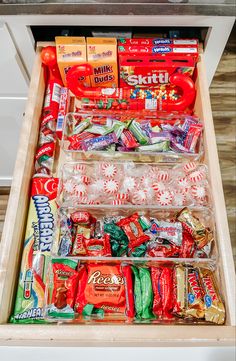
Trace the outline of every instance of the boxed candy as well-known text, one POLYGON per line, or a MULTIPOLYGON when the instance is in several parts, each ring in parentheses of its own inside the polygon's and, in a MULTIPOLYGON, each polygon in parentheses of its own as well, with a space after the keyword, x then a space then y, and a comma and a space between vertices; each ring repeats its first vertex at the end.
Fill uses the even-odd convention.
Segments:
POLYGON ((117 57, 117 42, 115 38, 87 38, 87 58, 88 62, 92 67, 93 73, 90 77, 92 87, 110 87, 114 88, 118 87, 118 80, 117 57))

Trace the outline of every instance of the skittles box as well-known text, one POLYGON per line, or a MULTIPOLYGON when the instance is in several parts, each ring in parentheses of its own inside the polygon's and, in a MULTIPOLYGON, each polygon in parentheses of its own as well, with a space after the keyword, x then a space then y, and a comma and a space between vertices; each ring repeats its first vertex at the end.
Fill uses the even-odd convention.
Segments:
POLYGON ((119 39, 118 40, 118 46, 125 45, 138 45, 138 46, 142 45, 146 46, 159 45, 170 45, 172 44, 176 46, 198 46, 198 40, 196 39, 188 39, 174 38, 172 39, 166 38, 121 38, 119 39))
MULTIPOLYGON (((66 75, 70 68, 75 65, 86 63, 87 59, 86 50, 86 42, 84 37, 69 37, 64 36, 60 37, 55 37, 57 56, 57 61, 61 76, 63 82, 66 87, 66 75)), ((89 77, 85 77, 79 80, 82 82, 83 86, 88 87, 90 83, 89 77)))
POLYGON ((118 78, 117 55, 117 40, 114 38, 87 38, 87 55, 88 63, 92 66, 93 70, 93 75, 90 76, 91 86, 94 87, 105 87, 114 88, 118 87, 118 78))
POLYGON ((152 55, 145 55, 125 55, 119 56, 119 67, 120 83, 120 87, 139 88, 153 88, 168 85, 170 75, 177 73, 187 74, 188 76, 192 76, 195 68, 195 60, 191 57, 184 55, 180 57, 168 57, 160 55, 156 55, 154 58, 152 55))
POLYGON ((32 179, 31 195, 24 244, 19 280, 14 311, 10 321, 14 323, 39 323, 43 322, 43 313, 45 286, 45 282, 52 244, 56 212, 57 210, 56 199, 58 184, 58 178, 38 177, 32 179))

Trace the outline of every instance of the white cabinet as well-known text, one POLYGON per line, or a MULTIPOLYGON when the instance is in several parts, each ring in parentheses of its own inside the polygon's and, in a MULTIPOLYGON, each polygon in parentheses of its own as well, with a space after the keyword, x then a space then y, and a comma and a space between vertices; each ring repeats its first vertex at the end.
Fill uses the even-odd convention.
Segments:
POLYGON ((19 133, 21 127, 25 103, 25 101, 27 96, 29 79, 20 58, 17 50, 6 25, 0 23, 0 105, 0 186, 5 186, 10 185, 13 173, 15 160, 17 152, 19 133))
POLYGON ((7 186, 11 184, 15 161, 16 157, 20 131, 22 124, 23 115, 25 106, 26 98, 14 99, 8 99, 0 98, 0 186, 7 186))

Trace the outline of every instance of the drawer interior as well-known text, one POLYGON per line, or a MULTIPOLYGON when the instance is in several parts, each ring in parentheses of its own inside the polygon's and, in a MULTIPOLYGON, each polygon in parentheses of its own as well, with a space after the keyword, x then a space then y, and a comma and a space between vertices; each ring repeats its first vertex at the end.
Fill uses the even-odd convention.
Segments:
POLYGON ((130 325, 130 330, 123 326, 92 326, 88 325, 82 326, 80 331, 76 326, 31 325, 9 325, 8 321, 14 304, 20 263, 29 201, 30 182, 33 174, 34 156, 36 149, 38 137, 39 123, 45 88, 40 58, 40 51, 42 47, 52 43, 40 43, 37 48, 35 62, 32 75, 27 106, 23 124, 12 186, 0 250, 0 311, 0 339, 32 339, 32 330, 41 329, 41 333, 37 339, 43 341, 50 337, 56 342, 60 342, 63 338, 68 341, 79 340, 84 344, 88 341, 86 335, 95 342, 101 343, 113 340, 124 343, 128 342, 132 343, 142 340, 158 340, 162 342, 169 340, 184 340, 197 339, 203 341, 204 335, 212 334, 208 338, 209 343, 219 340, 226 342, 233 339, 233 331, 231 326, 235 325, 234 292, 232 278, 234 271, 233 261, 226 214, 214 133, 209 97, 207 87, 203 56, 201 56, 198 66, 198 74, 196 82, 197 96, 195 104, 195 112, 204 122, 205 129, 204 134, 205 162, 209 168, 209 176, 213 197, 213 207, 215 215, 217 238, 217 244, 219 260, 217 272, 219 279, 218 279, 225 301, 227 315, 226 324, 222 326, 145 326, 130 325), (104 337, 98 333, 102 327, 104 337))

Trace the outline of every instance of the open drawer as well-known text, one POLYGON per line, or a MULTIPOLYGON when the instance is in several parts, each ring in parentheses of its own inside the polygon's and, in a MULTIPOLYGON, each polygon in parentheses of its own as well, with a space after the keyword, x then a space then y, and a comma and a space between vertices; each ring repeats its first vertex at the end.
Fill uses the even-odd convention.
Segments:
POLYGON ((212 117, 203 56, 201 56, 198 66, 198 76, 196 84, 197 92, 197 97, 195 105, 196 114, 204 121, 205 128, 204 135, 205 162, 209 168, 209 176, 211 185, 218 243, 219 257, 219 281, 226 307, 226 322, 224 326, 194 325, 127 325, 111 324, 89 325, 66 325, 62 324, 56 325, 21 325, 8 323, 14 304, 26 222, 29 199, 30 182, 33 173, 34 159, 38 138, 39 122, 44 94, 44 80, 40 57, 40 49, 49 43, 40 43, 37 48, 35 62, 32 74, 27 106, 23 124, 11 192, 9 200, 0 251, 0 345, 29 345, 48 346, 52 345, 69 346, 151 346, 166 345, 170 346, 227 345, 234 343, 235 308, 234 289, 234 267, 223 192, 212 117))

